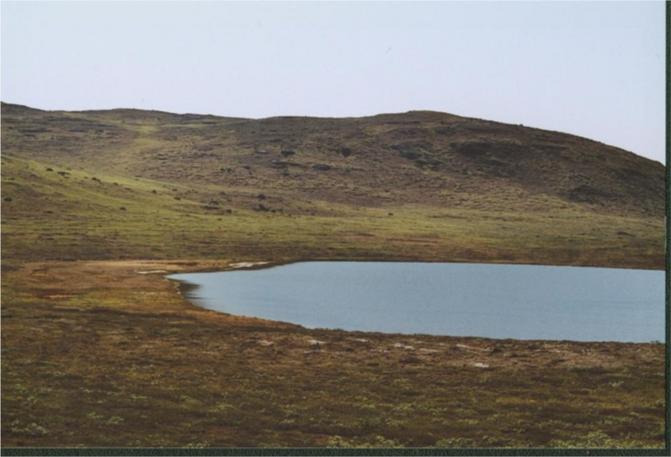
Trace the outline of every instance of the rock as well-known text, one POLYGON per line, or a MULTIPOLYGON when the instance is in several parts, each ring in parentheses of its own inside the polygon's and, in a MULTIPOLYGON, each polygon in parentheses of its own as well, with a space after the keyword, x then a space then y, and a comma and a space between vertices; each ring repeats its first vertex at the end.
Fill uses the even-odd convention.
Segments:
POLYGON ((141 271, 137 271, 135 272, 142 275, 153 274, 162 274, 167 273, 167 270, 145 270, 141 271))
POLYGON ((484 352, 488 352, 491 350, 488 348, 483 348, 465 345, 466 344, 456 344, 456 348, 472 351, 484 352))
POLYGON ((363 338, 351 338, 352 341, 354 341, 362 343, 368 343, 370 340, 363 338))
POLYGON ((344 157, 348 157, 352 154, 352 150, 348 147, 341 147, 340 150, 341 155, 344 157))
POLYGON ((255 266, 267 264, 268 262, 262 261, 264 262, 242 262, 232 263, 228 266, 234 269, 247 268, 255 266))
POLYGON ((393 346, 393 347, 402 349, 407 350, 415 350, 415 348, 414 347, 410 345, 406 345, 401 343, 395 343, 393 346))
POLYGON ((400 362, 406 364, 412 364, 419 363, 421 360, 418 358, 414 356, 407 356, 400 359, 400 362))

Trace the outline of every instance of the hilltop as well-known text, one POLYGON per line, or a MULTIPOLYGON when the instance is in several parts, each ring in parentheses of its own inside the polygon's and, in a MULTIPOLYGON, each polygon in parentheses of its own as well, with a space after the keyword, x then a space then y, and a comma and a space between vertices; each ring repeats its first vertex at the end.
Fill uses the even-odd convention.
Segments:
POLYGON ((274 258, 378 258, 628 266, 663 269, 663 237, 665 168, 662 164, 605 144, 567 134, 429 111, 415 111, 358 118, 282 117, 251 119, 124 109, 73 112, 45 111, 2 103, 3 188, 3 253, 13 258, 85 259, 138 257, 153 258, 236 256, 274 258))

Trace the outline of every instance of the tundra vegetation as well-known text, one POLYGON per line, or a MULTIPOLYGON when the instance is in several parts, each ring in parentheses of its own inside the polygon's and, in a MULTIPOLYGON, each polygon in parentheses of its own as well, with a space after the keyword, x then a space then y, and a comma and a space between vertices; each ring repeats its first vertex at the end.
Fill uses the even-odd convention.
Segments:
POLYGON ((664 166, 626 151, 572 135, 431 112, 417 112, 342 119, 284 117, 258 120, 132 110, 49 112, 3 103, 2 114, 2 446, 81 446, 610 447, 664 447, 664 345, 657 343, 642 344, 504 340, 310 330, 293 325, 211 312, 188 304, 164 275, 169 272, 225 269, 238 262, 332 259, 496 262, 662 269, 664 265, 664 166))

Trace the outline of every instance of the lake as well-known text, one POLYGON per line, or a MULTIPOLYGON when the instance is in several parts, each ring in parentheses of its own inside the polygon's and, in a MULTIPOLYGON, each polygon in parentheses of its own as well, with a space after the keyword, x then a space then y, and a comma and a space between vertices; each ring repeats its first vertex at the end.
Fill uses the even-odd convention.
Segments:
POLYGON ((222 272, 175 274, 168 277, 196 285, 187 292, 187 298, 202 307, 227 313, 294 323, 310 328, 329 328, 396 333, 486 337, 497 338, 640 342, 663 341, 665 329, 664 271, 625 269, 515 265, 402 262, 340 262, 320 261, 297 263, 255 270, 239 270, 222 272))

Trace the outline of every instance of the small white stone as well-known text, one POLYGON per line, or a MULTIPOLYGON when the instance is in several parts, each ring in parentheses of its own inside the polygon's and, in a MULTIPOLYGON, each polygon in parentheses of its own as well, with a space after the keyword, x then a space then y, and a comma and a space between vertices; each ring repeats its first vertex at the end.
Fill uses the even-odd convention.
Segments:
POLYGON ((393 346, 393 347, 408 350, 412 350, 416 349, 414 347, 410 345, 406 345, 401 343, 395 343, 393 346))
POLYGON ((368 343, 369 341, 368 339, 362 338, 352 338, 353 341, 356 341, 362 343, 368 343))

